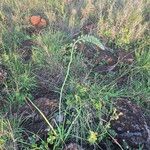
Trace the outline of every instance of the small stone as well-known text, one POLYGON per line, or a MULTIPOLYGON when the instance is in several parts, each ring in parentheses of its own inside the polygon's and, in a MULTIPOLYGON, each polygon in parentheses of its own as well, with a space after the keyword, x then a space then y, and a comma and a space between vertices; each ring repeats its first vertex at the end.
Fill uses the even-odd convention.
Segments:
POLYGON ((69 143, 68 146, 67 144, 63 150, 84 150, 81 146, 75 143, 69 143))
POLYGON ((56 120, 57 122, 62 123, 64 119, 64 116, 61 114, 56 116, 56 120))
POLYGON ((30 20, 31 25, 39 28, 42 28, 47 26, 47 21, 44 17, 43 19, 42 16, 38 15, 37 16, 35 15, 36 16, 32 16, 31 15, 30 20))

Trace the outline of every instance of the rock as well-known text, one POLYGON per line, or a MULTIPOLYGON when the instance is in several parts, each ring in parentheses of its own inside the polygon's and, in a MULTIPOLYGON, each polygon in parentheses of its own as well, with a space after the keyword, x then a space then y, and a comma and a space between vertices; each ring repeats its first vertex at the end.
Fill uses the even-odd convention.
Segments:
POLYGON ((137 148, 142 145, 145 150, 149 150, 150 148, 150 126, 148 125, 148 121, 145 117, 140 107, 128 100, 124 99, 118 99, 115 105, 118 112, 122 114, 119 118, 118 120, 114 120, 111 122, 112 126, 112 130, 113 128, 117 134, 116 139, 121 143, 126 142, 129 147, 133 148, 137 148))
POLYGON ((46 27, 48 23, 46 19, 39 15, 35 15, 30 17, 30 21, 31 25, 37 27, 38 28, 42 28, 46 27))
POLYGON ((48 19, 46 17, 42 17, 42 15, 35 15, 31 16, 30 18, 28 18, 30 22, 30 25, 26 27, 23 27, 22 30, 24 33, 30 36, 35 35, 41 34, 42 32, 45 28, 46 26, 47 28, 48 23, 48 19))
MULTIPOLYGON (((21 127, 22 126, 28 134, 33 133, 37 135, 42 138, 47 137, 47 135, 49 128, 47 124, 41 115, 31 103, 27 103, 18 110, 17 114, 21 117, 22 121, 21 127)), ((52 124, 52 120, 54 116, 54 115, 58 108, 58 100, 51 100, 47 98, 39 98, 32 102, 40 109, 40 110, 52 124)))
POLYGON ((37 15, 39 16, 32 16, 30 17, 30 21, 33 26, 35 26, 39 24, 41 20, 41 16, 37 15))
POLYGON ((82 147, 75 143, 69 143, 68 146, 67 144, 63 150, 84 150, 82 147))

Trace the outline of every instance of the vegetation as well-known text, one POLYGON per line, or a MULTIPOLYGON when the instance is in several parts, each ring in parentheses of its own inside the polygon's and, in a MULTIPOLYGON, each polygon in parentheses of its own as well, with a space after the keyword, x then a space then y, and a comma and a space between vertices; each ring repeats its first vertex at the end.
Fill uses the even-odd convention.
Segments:
MULTIPOLYGON (((51 149, 58 150, 68 150, 65 146, 69 143, 76 143, 87 149, 116 149, 132 149, 128 143, 121 143, 115 139, 117 134, 112 128, 112 122, 119 119, 123 114, 116 109, 115 104, 121 97, 127 99, 141 107, 145 115, 150 114, 150 104, 149 100, 150 94, 150 52, 149 45, 150 41, 149 28, 149 10, 150 2, 147 0, 84 0, 50 0, 46 1, 38 0, 1 0, 0 7, 0 150, 22 150, 20 149, 45 150, 51 149), (29 103, 38 114, 43 118, 43 122, 48 125, 47 133, 44 138, 37 134, 33 133, 28 134, 27 129, 22 125, 24 122, 23 114, 20 114, 20 108, 25 108, 29 103), (46 114, 40 107, 35 104, 35 100, 44 97, 51 99, 57 99, 58 103, 57 110, 50 120, 46 114), (31 16, 38 16, 34 18, 31 21, 31 16), (36 18, 40 19, 37 22, 36 18)), ((137 149, 141 150, 143 145, 139 145, 137 149)))

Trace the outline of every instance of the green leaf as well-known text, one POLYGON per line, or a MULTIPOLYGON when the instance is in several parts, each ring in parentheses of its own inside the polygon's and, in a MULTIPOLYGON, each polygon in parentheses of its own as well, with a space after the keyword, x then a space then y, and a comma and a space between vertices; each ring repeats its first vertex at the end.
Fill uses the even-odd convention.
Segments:
POLYGON ((80 39, 81 41, 90 43, 94 44, 99 47, 103 50, 105 50, 105 48, 101 41, 97 38, 91 35, 83 35, 85 36, 81 36, 80 39))

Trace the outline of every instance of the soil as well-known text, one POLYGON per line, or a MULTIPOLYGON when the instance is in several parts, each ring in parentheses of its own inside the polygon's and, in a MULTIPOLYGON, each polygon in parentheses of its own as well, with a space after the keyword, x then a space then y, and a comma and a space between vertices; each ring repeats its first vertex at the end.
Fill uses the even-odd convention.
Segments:
POLYGON ((35 74, 37 82, 38 87, 43 88, 41 89, 46 89, 46 91, 56 90, 62 85, 64 77, 63 70, 63 66, 62 68, 61 64, 52 64, 52 67, 48 68, 47 66, 43 66, 39 69, 35 70, 34 74, 35 74))
MULTIPOLYGON (((85 63, 89 69, 90 71, 92 68, 92 72, 100 74, 105 75, 111 72, 113 72, 118 73, 120 68, 123 66, 126 66, 127 68, 134 63, 135 56, 134 56, 133 52, 127 52, 123 50, 113 50, 107 47, 106 46, 106 50, 102 50, 98 47, 93 45, 83 44, 79 44, 78 47, 78 52, 83 54, 83 55, 85 58, 85 63)), ((120 78, 119 78, 117 82, 118 86, 123 85, 128 81, 128 75, 125 75, 120 78)))
POLYGON ((26 27, 21 30, 23 30, 23 34, 24 33, 30 36, 30 37, 34 35, 37 35, 42 33, 43 29, 37 28, 33 26, 28 26, 30 27, 26 27))
POLYGON ((131 65, 134 61, 134 56, 133 52, 127 52, 124 50, 120 50, 122 51, 118 51, 117 56, 118 54, 118 60, 123 63, 131 65))
POLYGON ((126 99, 118 99, 115 105, 115 106, 117 109, 118 113, 122 113, 122 116, 121 114, 118 120, 116 120, 112 121, 112 129, 114 129, 117 134, 116 138, 119 142, 120 143, 127 143, 128 146, 135 149, 139 147, 139 145, 144 146, 142 147, 146 150, 149 150, 150 148, 150 126, 149 126, 147 118, 144 115, 141 108, 135 104, 130 101, 126 99))
POLYGON ((106 74, 110 72, 111 71, 118 71, 119 67, 119 64, 122 63, 129 65, 134 62, 134 57, 132 53, 122 52, 117 50, 113 52, 108 49, 107 49, 104 51, 97 47, 92 45, 91 45, 82 44, 78 45, 78 52, 82 53, 87 60, 85 63, 85 65, 86 63, 91 70, 92 67, 93 71, 94 72, 104 74, 106 74))
MULTIPOLYGON (((130 101, 126 99, 118 99, 115 105, 118 114, 121 113, 121 114, 117 120, 113 120, 111 123, 111 127, 117 134, 115 138, 120 144, 126 143, 128 148, 129 147, 130 147, 134 149, 138 148, 139 145, 144 146, 142 147, 146 149, 144 150, 149 150, 150 144, 150 125, 148 119, 150 118, 145 117, 140 107, 130 101)), ((47 136, 48 131, 48 127, 44 120, 41 116, 36 110, 30 103, 27 103, 19 109, 18 113, 23 120, 21 126, 25 129, 25 133, 27 133, 23 136, 26 138, 31 134, 31 132, 37 135, 41 138, 45 139, 47 136)), ((56 117, 56 113, 58 109, 58 100, 54 99, 43 98, 39 98, 34 101, 34 104, 43 112, 50 122, 54 125, 53 119, 57 118, 56 117)), ((83 150, 85 149, 75 143, 68 143, 64 148, 64 150, 83 150)), ((100 144, 100 147, 103 147, 103 144, 100 144)), ((114 145, 114 147, 118 147, 115 144, 114 145)))
POLYGON ((121 76, 120 79, 119 77, 117 81, 117 85, 120 89, 121 88, 126 85, 127 85, 129 76, 129 74, 125 74, 127 75, 121 76))
POLYGON ((85 34, 89 34, 93 33, 96 29, 96 25, 93 23, 89 23, 91 22, 88 23, 82 26, 84 27, 81 28, 81 32, 83 32, 85 34))
MULTIPOLYGON (((39 112, 33 106, 30 102, 25 102, 27 103, 20 108, 19 109, 17 113, 22 119, 22 124, 20 125, 24 128, 25 132, 28 135, 24 135, 25 138, 29 137, 31 134, 32 133, 37 135, 41 138, 45 139, 49 130, 48 126, 43 118, 39 112)), ((52 124, 54 124, 55 123, 51 120, 54 119, 55 113, 57 112, 58 106, 58 100, 54 99, 43 98, 39 98, 33 101, 34 103, 41 111, 51 123, 52 124)))
POLYGON ((27 61, 31 60, 32 54, 32 47, 37 45, 38 44, 31 40, 25 40, 21 42, 19 47, 17 51, 19 54, 23 62, 29 62, 27 61))
POLYGON ((34 99, 37 99, 41 97, 51 99, 58 99, 59 97, 59 93, 57 93, 46 88, 42 87, 41 88, 38 84, 38 87, 30 93, 33 95, 34 99))

